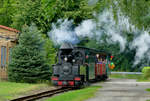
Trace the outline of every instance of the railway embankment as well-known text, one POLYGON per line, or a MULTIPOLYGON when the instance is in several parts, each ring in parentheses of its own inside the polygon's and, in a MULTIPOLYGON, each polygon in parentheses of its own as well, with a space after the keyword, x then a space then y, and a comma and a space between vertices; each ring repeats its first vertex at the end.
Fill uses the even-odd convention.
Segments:
MULTIPOLYGON (((21 83, 17 83, 5 81, 0 81, 0 101, 8 101, 24 97, 33 95, 37 95, 38 93, 40 94, 42 92, 51 91, 59 88, 60 87, 56 87, 46 84, 35 84, 21 83)), ((101 86, 93 86, 91 87, 86 87, 81 89, 73 90, 74 91, 69 90, 69 92, 63 93, 63 90, 62 92, 59 96, 55 96, 47 99, 44 98, 44 100, 42 98, 42 101, 45 101, 43 100, 50 101, 61 101, 57 99, 63 99, 63 101, 83 101, 94 96, 94 95, 99 88, 101 88, 101 86)), ((19 101, 21 100, 17 100, 15 101, 19 101)), ((56 94, 51 94, 54 95, 56 94)))
POLYGON ((46 90, 51 89, 55 89, 55 87, 50 86, 46 84, 33 84, 21 83, 17 83, 4 81, 0 81, 0 101, 6 101, 14 99, 19 97, 28 95, 40 92, 46 90))

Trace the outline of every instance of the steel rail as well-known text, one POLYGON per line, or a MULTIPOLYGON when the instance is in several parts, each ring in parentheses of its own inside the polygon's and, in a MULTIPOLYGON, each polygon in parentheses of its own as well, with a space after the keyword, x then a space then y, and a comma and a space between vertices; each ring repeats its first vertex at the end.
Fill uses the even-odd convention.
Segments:
POLYGON ((59 88, 57 89, 48 91, 42 92, 35 94, 31 95, 18 98, 11 100, 9 101, 32 101, 46 97, 49 97, 53 95, 61 93, 67 91, 72 90, 72 88, 59 88))

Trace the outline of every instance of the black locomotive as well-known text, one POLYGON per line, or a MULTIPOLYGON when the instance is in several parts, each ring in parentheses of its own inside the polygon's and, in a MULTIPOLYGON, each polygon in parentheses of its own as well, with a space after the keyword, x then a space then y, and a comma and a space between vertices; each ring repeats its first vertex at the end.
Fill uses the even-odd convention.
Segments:
POLYGON ((97 80, 107 79, 109 72, 108 64, 110 64, 110 54, 103 51, 100 51, 83 47, 81 47, 73 46, 72 44, 68 43, 64 43, 60 48, 57 54, 56 60, 57 60, 56 64, 52 66, 53 70, 52 75, 52 79, 51 77, 52 82, 55 86, 59 86, 78 87, 82 85, 92 79, 97 80))

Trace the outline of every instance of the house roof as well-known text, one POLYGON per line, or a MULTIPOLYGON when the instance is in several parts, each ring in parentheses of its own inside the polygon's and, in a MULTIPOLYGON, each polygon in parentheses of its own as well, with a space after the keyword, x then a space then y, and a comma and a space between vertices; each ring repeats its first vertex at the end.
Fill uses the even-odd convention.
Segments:
POLYGON ((1 25, 0 24, 0 28, 8 30, 14 32, 19 33, 17 32, 21 32, 17 30, 12 28, 1 25))

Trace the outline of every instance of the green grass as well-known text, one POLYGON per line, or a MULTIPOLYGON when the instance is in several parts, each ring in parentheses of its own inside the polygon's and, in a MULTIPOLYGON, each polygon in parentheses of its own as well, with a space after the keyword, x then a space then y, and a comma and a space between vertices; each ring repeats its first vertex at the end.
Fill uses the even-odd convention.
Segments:
POLYGON ((78 90, 67 92, 62 94, 58 96, 55 96, 46 100, 47 101, 83 101, 94 96, 95 92, 100 88, 102 87, 99 86, 92 86, 90 87, 78 90))
POLYGON ((111 74, 110 77, 113 78, 117 78, 130 79, 142 79, 142 75, 132 74, 111 74))
POLYGON ((21 94, 27 93, 28 92, 32 90, 34 90, 43 86, 46 86, 46 84, 33 84, 21 83, 17 83, 2 81, 0 81, 0 101, 4 101, 12 99, 17 97, 21 94))
POLYGON ((149 88, 147 89, 145 90, 149 92, 150 92, 150 88, 149 88))
POLYGON ((141 79, 136 80, 139 82, 150 82, 150 79, 145 79, 141 78, 141 79))
POLYGON ((138 83, 139 82, 150 82, 150 79, 143 78, 143 75, 131 74, 112 74, 111 73, 110 78, 115 78, 128 79, 136 79, 138 83))
MULTIPOLYGON (((149 88, 147 89, 145 90, 149 92, 150 92, 150 88, 149 88)), ((146 100, 146 101, 150 101, 150 100, 146 100)))

